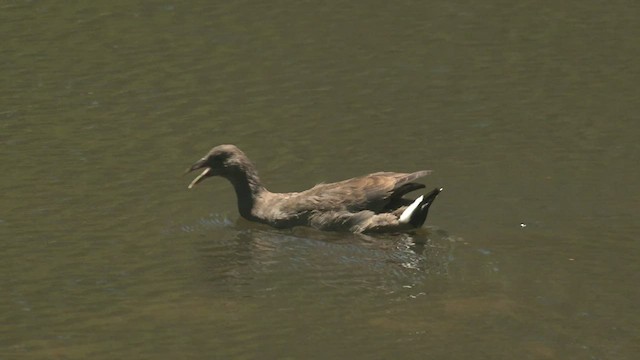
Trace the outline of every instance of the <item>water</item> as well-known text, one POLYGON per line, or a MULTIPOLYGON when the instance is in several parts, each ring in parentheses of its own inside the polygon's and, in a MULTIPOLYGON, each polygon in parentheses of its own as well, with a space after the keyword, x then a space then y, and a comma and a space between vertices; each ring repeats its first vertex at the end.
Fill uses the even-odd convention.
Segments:
POLYGON ((638 140, 640 30, 636 3, 440 2, 358 3, 245 2, 220 5, 209 2, 95 2, 78 4, 6 0, 1 6, 0 95, 0 139, 2 164, 0 222, 0 358, 168 358, 271 358, 634 359, 638 354, 640 247, 636 214, 640 205, 638 140), (425 184, 446 187, 431 210, 426 230, 414 235, 365 237, 300 229, 276 230, 239 219, 230 185, 221 179, 210 179, 192 191, 185 188, 193 177, 180 175, 189 165, 218 143, 237 143, 257 164, 264 182, 272 191, 293 191, 374 171, 435 170, 425 184))

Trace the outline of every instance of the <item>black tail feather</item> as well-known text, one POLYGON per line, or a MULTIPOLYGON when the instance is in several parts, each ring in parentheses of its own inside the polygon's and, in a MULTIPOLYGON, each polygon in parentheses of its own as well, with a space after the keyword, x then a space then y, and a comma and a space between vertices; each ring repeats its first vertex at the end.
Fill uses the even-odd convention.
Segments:
POLYGON ((443 192, 443 188, 436 188, 427 194, 419 205, 417 209, 413 213, 409 221, 412 226, 418 228, 422 226, 425 222, 428 214, 429 209, 435 199, 442 190, 443 192))

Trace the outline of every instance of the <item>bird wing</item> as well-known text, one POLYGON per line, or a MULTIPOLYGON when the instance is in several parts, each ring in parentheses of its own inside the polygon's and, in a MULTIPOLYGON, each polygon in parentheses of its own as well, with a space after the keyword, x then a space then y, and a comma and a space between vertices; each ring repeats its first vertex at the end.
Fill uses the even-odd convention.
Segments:
POLYGON ((391 202, 400 198, 408 192, 425 187, 425 185, 411 182, 427 175, 431 172, 424 170, 412 173, 379 172, 364 176, 327 184, 319 184, 308 190, 290 195, 281 205, 281 210, 286 213, 299 213, 307 211, 313 211, 346 210, 351 212, 365 210, 370 210, 377 213, 383 211, 391 202))

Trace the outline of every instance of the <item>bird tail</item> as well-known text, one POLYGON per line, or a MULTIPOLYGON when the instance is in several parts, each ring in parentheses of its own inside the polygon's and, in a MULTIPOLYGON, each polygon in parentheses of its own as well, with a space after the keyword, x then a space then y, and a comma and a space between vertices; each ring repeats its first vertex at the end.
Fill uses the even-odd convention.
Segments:
POLYGON ((430 207, 435 199, 438 195, 444 188, 436 188, 427 194, 419 197, 410 205, 406 208, 400 216, 399 221, 401 223, 410 223, 413 227, 418 228, 422 226, 426 220, 428 213, 430 207))

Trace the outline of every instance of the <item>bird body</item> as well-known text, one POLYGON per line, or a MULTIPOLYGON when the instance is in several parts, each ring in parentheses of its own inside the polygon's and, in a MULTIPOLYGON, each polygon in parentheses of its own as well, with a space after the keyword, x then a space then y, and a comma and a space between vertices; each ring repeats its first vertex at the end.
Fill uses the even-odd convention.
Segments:
POLYGON ((267 190, 262 184, 254 165, 240 149, 233 145, 220 145, 212 149, 208 154, 193 165, 188 171, 205 169, 188 187, 191 188, 206 178, 212 176, 221 176, 227 178, 233 186, 237 196, 240 215, 249 220, 263 223, 280 228, 288 228, 296 226, 310 226, 321 230, 340 231, 349 231, 357 233, 372 232, 397 232, 411 230, 422 226, 426 218, 430 205, 442 189, 437 187, 427 195, 414 200, 403 198, 406 193, 426 187, 413 181, 431 173, 426 170, 409 173, 379 172, 334 183, 322 183, 302 192, 274 193, 267 190))

